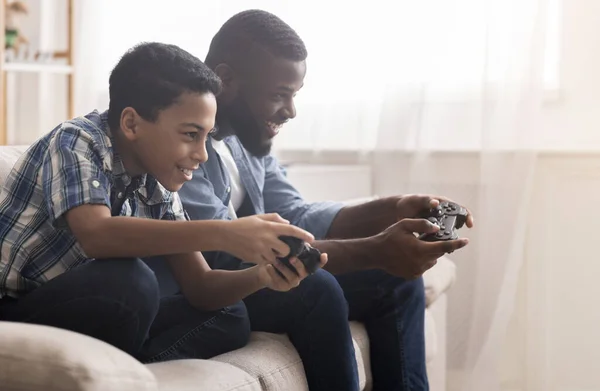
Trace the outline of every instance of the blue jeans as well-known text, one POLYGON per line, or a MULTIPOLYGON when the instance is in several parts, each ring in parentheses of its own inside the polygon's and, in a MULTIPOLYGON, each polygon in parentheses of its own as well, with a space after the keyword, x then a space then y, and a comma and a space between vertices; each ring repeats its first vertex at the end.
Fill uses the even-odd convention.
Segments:
POLYGON ((335 276, 324 270, 320 270, 315 274, 308 277, 295 289, 284 293, 264 289, 244 299, 253 330, 287 334, 302 358, 310 390, 315 391, 321 390, 352 391, 359 389, 355 353, 347 319, 364 322, 369 336, 371 364, 374 391, 424 391, 429 390, 425 361, 424 322, 425 300, 422 279, 407 281, 378 270, 351 273, 335 276))
POLYGON ((66 329, 91 336, 106 342, 126 352, 143 362, 155 362, 175 359, 194 358, 206 359, 222 353, 240 348, 247 343, 250 333, 250 327, 245 306, 241 303, 216 311, 204 312, 191 307, 181 294, 160 298, 158 283, 153 271, 140 259, 112 259, 93 261, 66 272, 18 299, 4 298, 0 300, 0 320, 40 324, 66 329))

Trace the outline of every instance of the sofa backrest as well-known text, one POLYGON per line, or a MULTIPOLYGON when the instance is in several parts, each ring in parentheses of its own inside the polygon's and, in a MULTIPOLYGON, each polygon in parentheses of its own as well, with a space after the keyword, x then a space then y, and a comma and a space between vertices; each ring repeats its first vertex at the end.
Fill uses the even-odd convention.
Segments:
POLYGON ((0 189, 1 189, 7 176, 22 153, 24 153, 29 146, 0 146, 0 189))

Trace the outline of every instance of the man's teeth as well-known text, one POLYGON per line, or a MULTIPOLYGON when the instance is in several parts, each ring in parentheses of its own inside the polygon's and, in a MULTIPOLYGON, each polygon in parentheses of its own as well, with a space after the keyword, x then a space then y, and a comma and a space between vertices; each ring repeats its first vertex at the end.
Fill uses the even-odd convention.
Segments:
POLYGON ((267 120, 267 124, 272 130, 277 131, 282 125, 280 124, 268 121, 267 120))

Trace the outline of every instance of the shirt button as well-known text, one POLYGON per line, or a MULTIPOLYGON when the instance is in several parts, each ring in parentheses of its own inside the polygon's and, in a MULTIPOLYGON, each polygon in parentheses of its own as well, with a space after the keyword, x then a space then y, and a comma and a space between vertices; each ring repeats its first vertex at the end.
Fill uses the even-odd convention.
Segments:
POLYGON ((96 188, 98 188, 100 185, 99 181, 95 180, 92 181, 92 186, 96 188))
POLYGON ((119 199, 123 198, 123 194, 124 193, 120 192, 117 194, 117 198, 119 199))
POLYGON ((229 185, 226 190, 227 193, 230 193, 231 189, 231 188, 229 185))

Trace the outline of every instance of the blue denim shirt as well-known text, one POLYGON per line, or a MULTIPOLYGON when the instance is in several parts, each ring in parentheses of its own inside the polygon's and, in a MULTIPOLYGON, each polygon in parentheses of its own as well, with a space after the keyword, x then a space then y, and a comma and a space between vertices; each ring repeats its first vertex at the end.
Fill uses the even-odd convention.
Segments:
MULTIPOLYGON (((341 203, 329 202, 307 203, 287 179, 284 170, 273 156, 256 157, 246 151, 236 136, 229 136, 223 140, 230 149, 238 169, 241 181, 246 191, 246 199, 238 211, 238 216, 268 213, 277 213, 294 225, 298 226, 312 233, 316 239, 321 239, 326 235, 335 216, 343 206, 341 203)), ((195 172, 192 180, 186 183, 179 192, 184 208, 192 220, 201 219, 229 219, 228 208, 230 197, 229 176, 220 157, 214 149, 211 142, 207 140, 208 161, 195 172)), ((213 268, 235 269, 243 266, 242 262, 225 253, 203 253, 213 268)))

